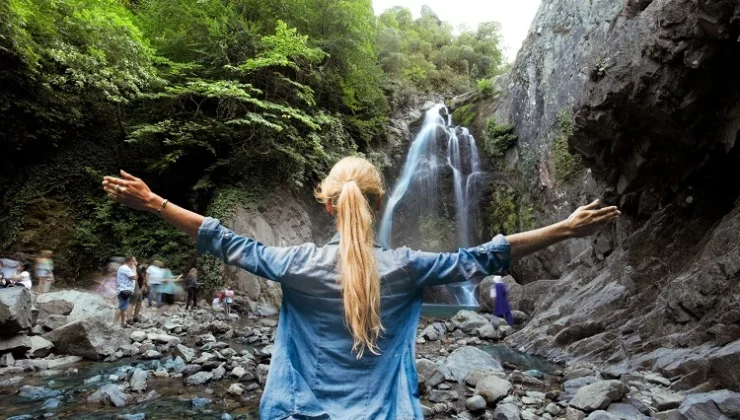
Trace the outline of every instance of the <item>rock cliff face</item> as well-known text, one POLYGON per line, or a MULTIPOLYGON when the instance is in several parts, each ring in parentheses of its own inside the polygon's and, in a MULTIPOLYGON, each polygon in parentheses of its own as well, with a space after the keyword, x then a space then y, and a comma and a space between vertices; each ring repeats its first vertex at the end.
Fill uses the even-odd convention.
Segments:
POLYGON ((714 387, 740 388, 740 217, 740 147, 736 146, 740 127, 740 80, 733 74, 740 59, 740 5, 733 1, 649 0, 610 1, 547 0, 542 3, 526 41, 510 73, 496 81, 500 96, 489 108, 479 107, 478 119, 494 116, 497 121, 514 123, 520 140, 515 151, 507 152, 507 159, 522 162, 531 152, 537 164, 540 210, 558 219, 592 197, 620 205, 625 217, 597 238, 573 243, 530 263, 524 274, 550 280, 560 267, 563 275, 535 302, 530 324, 507 340, 523 349, 561 360, 576 359, 656 369, 671 377, 680 377, 675 388, 714 387), (556 151, 558 114, 572 116, 569 147, 583 159, 576 174, 565 181, 557 178, 556 151))

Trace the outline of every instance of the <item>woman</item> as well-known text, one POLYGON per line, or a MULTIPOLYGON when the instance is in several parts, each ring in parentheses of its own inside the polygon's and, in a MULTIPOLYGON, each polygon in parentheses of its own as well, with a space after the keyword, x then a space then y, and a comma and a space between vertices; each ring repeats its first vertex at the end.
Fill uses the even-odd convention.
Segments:
POLYGON ((144 295, 146 267, 143 265, 139 265, 136 269, 137 278, 134 284, 134 290, 130 302, 131 308, 129 309, 128 320, 129 323, 137 322, 141 321, 139 317, 144 295))
POLYGON ((53 271, 54 267, 52 257, 54 253, 50 250, 42 250, 38 259, 36 259, 35 274, 38 281, 38 292, 42 294, 50 291, 52 285, 54 280, 53 271))
POLYGON ((192 268, 189 272, 186 278, 187 299, 186 300, 186 310, 190 308, 195 309, 197 308, 197 292, 198 288, 197 275, 197 268, 192 268), (192 306, 190 305, 192 301, 192 306))
POLYGON ((450 253, 415 252, 406 248, 389 250, 374 243, 372 224, 384 192, 380 174, 374 166, 364 159, 349 157, 338 162, 316 191, 316 196, 336 219, 337 235, 323 248, 310 244, 288 247, 271 247, 241 236, 222 226, 218 220, 207 218, 172 204, 153 193, 142 180, 122 171, 122 178, 106 177, 102 185, 112 199, 136 209, 147 210, 158 215, 195 239, 197 251, 213 253, 225 262, 282 284, 283 297, 273 356, 260 408, 261 419, 422 419, 415 365, 415 338, 424 287, 464 281, 506 271, 511 259, 516 259, 567 238, 591 234, 620 214, 615 207, 597 209, 598 201, 577 210, 565 221, 533 231, 504 237, 500 235, 477 247, 450 253))
POLYGON ((132 256, 128 256, 123 263, 118 269, 116 273, 116 287, 118 302, 118 307, 115 313, 113 324, 114 328, 120 318, 121 327, 125 328, 128 327, 126 320, 126 315, 130 299, 134 292, 137 275, 136 269, 137 263, 136 258, 132 256))

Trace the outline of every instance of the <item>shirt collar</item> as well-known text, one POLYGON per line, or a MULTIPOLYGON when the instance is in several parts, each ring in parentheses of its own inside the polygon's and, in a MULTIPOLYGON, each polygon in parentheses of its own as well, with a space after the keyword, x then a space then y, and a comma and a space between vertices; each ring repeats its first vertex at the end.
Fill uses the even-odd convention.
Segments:
MULTIPOLYGON (((327 244, 328 245, 339 245, 340 235, 339 233, 335 233, 335 234, 332 238, 327 244)), ((378 242, 376 238, 374 241, 374 247, 377 248, 385 248, 378 242)))

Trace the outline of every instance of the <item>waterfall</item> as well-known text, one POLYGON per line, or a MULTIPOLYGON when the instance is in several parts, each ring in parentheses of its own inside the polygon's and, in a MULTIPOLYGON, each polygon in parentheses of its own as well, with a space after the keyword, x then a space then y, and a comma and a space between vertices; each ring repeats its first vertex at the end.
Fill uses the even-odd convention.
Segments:
MULTIPOLYGON (((441 199, 439 185, 444 171, 452 171, 453 189, 459 246, 468 247, 474 245, 475 238, 474 227, 476 200, 476 183, 482 174, 475 140, 466 127, 453 127, 450 113, 444 104, 438 104, 426 111, 421 129, 411 144, 405 163, 388 199, 379 228, 379 241, 389 247, 392 246, 393 217, 398 205, 411 191, 419 197, 421 202, 417 210, 435 211, 441 199), (440 156, 443 151, 447 158, 440 156)), ((466 282, 452 287, 460 305, 476 305, 472 284, 466 282)))

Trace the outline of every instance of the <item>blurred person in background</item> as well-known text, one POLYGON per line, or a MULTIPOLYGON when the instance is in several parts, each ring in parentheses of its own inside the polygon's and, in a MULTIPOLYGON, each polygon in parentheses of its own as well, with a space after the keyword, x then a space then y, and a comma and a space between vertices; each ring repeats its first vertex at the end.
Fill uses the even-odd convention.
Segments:
POLYGON ((32 287, 32 283, 31 276, 29 272, 25 270, 27 264, 19 263, 17 267, 17 274, 13 279, 16 285, 22 285, 30 290, 32 287))
POLYGON ((130 256, 125 259, 124 263, 118 269, 116 275, 116 288, 118 300, 118 307, 115 314, 113 325, 115 326, 119 319, 123 328, 127 327, 126 320, 126 315, 129 304, 129 301, 134 292, 137 277, 136 270, 137 262, 135 257, 130 256))
POLYGON ((54 267, 52 257, 54 253, 50 250, 42 250, 39 257, 36 259, 35 270, 35 275, 38 281, 38 292, 41 294, 49 292, 54 281, 53 271, 54 267))
POLYGON ((134 284, 134 291, 130 301, 130 306, 128 318, 129 323, 140 322, 140 318, 139 316, 144 295, 144 289, 146 281, 145 279, 146 271, 146 266, 143 264, 136 268, 137 278, 134 284))
POLYGON ((154 260, 152 264, 147 269, 147 281, 150 287, 150 293, 148 301, 150 307, 152 304, 152 297, 156 297, 156 303, 159 308, 162 304, 162 300, 161 289, 165 273, 163 269, 164 263, 159 260, 154 260))
POLYGON ((187 292, 186 305, 185 309, 187 310, 190 306, 192 300, 192 309, 197 308, 197 291, 199 285, 197 281, 197 268, 192 268, 189 272, 186 278, 186 288, 187 292))

